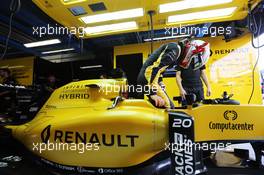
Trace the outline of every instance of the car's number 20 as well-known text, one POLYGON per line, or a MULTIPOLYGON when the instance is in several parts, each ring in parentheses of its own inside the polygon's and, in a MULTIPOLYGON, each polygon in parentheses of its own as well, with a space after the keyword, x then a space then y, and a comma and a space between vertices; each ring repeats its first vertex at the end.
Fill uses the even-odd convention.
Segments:
POLYGON ((178 128, 184 127, 185 128, 189 128, 192 124, 192 120, 190 119, 174 119, 173 126, 173 127, 178 128))

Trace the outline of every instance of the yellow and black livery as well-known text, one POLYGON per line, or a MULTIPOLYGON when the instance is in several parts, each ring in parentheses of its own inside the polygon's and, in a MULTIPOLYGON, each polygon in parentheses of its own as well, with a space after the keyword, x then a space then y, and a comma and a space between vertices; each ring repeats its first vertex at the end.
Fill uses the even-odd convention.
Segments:
POLYGON ((115 85, 122 86, 122 81, 114 80, 88 80, 68 84, 54 91, 52 95, 33 120, 27 123, 20 125, 8 125, 0 132, 6 131, 10 131, 13 138, 19 141, 31 152, 38 157, 41 162, 50 167, 73 174, 93 174, 124 175, 155 174, 170 175, 171 171, 184 174, 194 174, 197 169, 196 165, 197 157, 192 148, 193 143, 228 141, 236 142, 241 141, 249 141, 262 142, 264 139, 263 116, 264 110, 263 106, 253 105, 226 105, 222 104, 214 105, 211 104, 199 106, 195 108, 166 110, 156 108, 148 100, 132 99, 121 99, 119 92, 111 91, 109 87, 115 85), (89 148, 83 152, 75 148, 62 149, 57 146, 62 145, 90 144, 89 148), (171 154, 172 149, 171 144, 187 143, 187 150, 177 149, 173 149, 173 154, 171 154), (52 148, 48 149, 48 144, 58 145, 52 148))
POLYGON ((142 67, 138 76, 138 84, 144 86, 148 86, 148 90, 149 94, 146 95, 158 95, 162 97, 165 101, 166 105, 166 107, 171 108, 173 107, 173 104, 166 93, 163 86, 162 81, 162 75, 165 71, 167 68, 172 66, 177 65, 177 63, 181 53, 181 47, 176 43, 170 43, 162 45, 159 49, 158 49, 152 53, 149 57, 144 63, 142 67))

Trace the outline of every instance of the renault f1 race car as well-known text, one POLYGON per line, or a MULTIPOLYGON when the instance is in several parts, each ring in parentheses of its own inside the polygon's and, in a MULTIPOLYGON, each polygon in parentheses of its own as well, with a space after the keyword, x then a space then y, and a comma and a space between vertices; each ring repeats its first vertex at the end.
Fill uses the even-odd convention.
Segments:
POLYGON ((55 90, 51 96, 33 120, 21 125, 5 125, 0 131, 2 136, 11 136, 25 147, 36 159, 40 163, 53 172, 68 174, 105 174, 114 175, 123 174, 128 175, 159 174, 166 175, 179 174, 184 175, 204 173, 206 169, 204 165, 202 153, 207 147, 207 151, 223 149, 229 147, 228 143, 250 142, 261 143, 264 139, 263 115, 264 111, 263 106, 253 105, 238 105, 238 103, 228 103, 229 98, 217 99, 210 101, 206 101, 207 105, 199 105, 195 107, 191 104, 187 107, 179 107, 171 110, 156 108, 149 101, 141 99, 125 99, 120 96, 120 92, 110 88, 115 84, 122 88, 124 82, 117 80, 107 79, 109 80, 89 80, 77 82, 73 82, 55 90))

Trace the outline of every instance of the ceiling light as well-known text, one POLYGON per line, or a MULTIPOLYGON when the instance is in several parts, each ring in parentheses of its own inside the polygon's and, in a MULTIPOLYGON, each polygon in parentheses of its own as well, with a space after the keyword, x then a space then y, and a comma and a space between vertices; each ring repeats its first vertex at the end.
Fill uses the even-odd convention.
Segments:
POLYGON ((143 8, 136 8, 138 9, 133 9, 121 11, 106 13, 95 15, 82 17, 80 18, 84 23, 88 24, 92 23, 96 23, 106 21, 116 20, 123 19, 138 17, 142 16, 144 15, 144 11, 143 8))
POLYGON ((61 43, 62 42, 58 39, 50 39, 52 40, 47 40, 43 41, 35 42, 24 44, 25 47, 29 48, 43 46, 55 44, 61 43))
POLYGON ((71 48, 67 49, 63 49, 59 50, 47 51, 41 53, 43 54, 48 54, 53 53, 57 53, 69 51, 76 50, 74 48, 71 48))
POLYGON ((197 12, 185 14, 179 15, 169 16, 168 19, 168 23, 182 22, 183 21, 198 20, 205 19, 219 17, 226 17, 231 15, 236 9, 236 7, 232 7, 230 8, 226 8, 222 9, 212 10, 197 12))
POLYGON ((16 65, 18 66, 13 66, 7 67, 10 69, 25 68, 24 67, 26 66, 22 65, 16 65))
POLYGON ((98 26, 92 27, 86 27, 84 30, 87 34, 92 35, 103 33, 107 33, 111 32, 122 31, 136 29, 138 28, 137 24, 134 20, 133 22, 128 22, 120 23, 105 25, 98 26))
POLYGON ((195 2, 192 0, 182 0, 182 1, 170 3, 165 4, 161 4, 159 7, 159 12, 162 13, 170 12, 175 11, 183 10, 193 8, 203 7, 216 5, 221 4, 230 3, 234 0, 199 0, 199 2, 195 2))
POLYGON ((99 68, 104 67, 101 65, 94 65, 90 66, 83 66, 79 68, 81 69, 86 69, 99 68))
MULTIPOLYGON (((161 37, 153 38, 153 41, 163 40, 170 39, 175 39, 176 38, 187 37, 191 35, 178 35, 176 36, 171 36, 161 37)), ((151 38, 147 38, 149 39, 144 39, 145 42, 147 42, 151 41, 151 38)))

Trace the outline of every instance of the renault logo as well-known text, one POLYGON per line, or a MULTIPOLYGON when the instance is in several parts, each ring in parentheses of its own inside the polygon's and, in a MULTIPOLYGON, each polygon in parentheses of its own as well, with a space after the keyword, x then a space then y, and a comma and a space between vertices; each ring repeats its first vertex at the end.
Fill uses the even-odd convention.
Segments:
POLYGON ((47 143, 50 137, 50 131, 51 125, 48 125, 46 128, 45 127, 41 133, 41 139, 43 143, 47 143))

